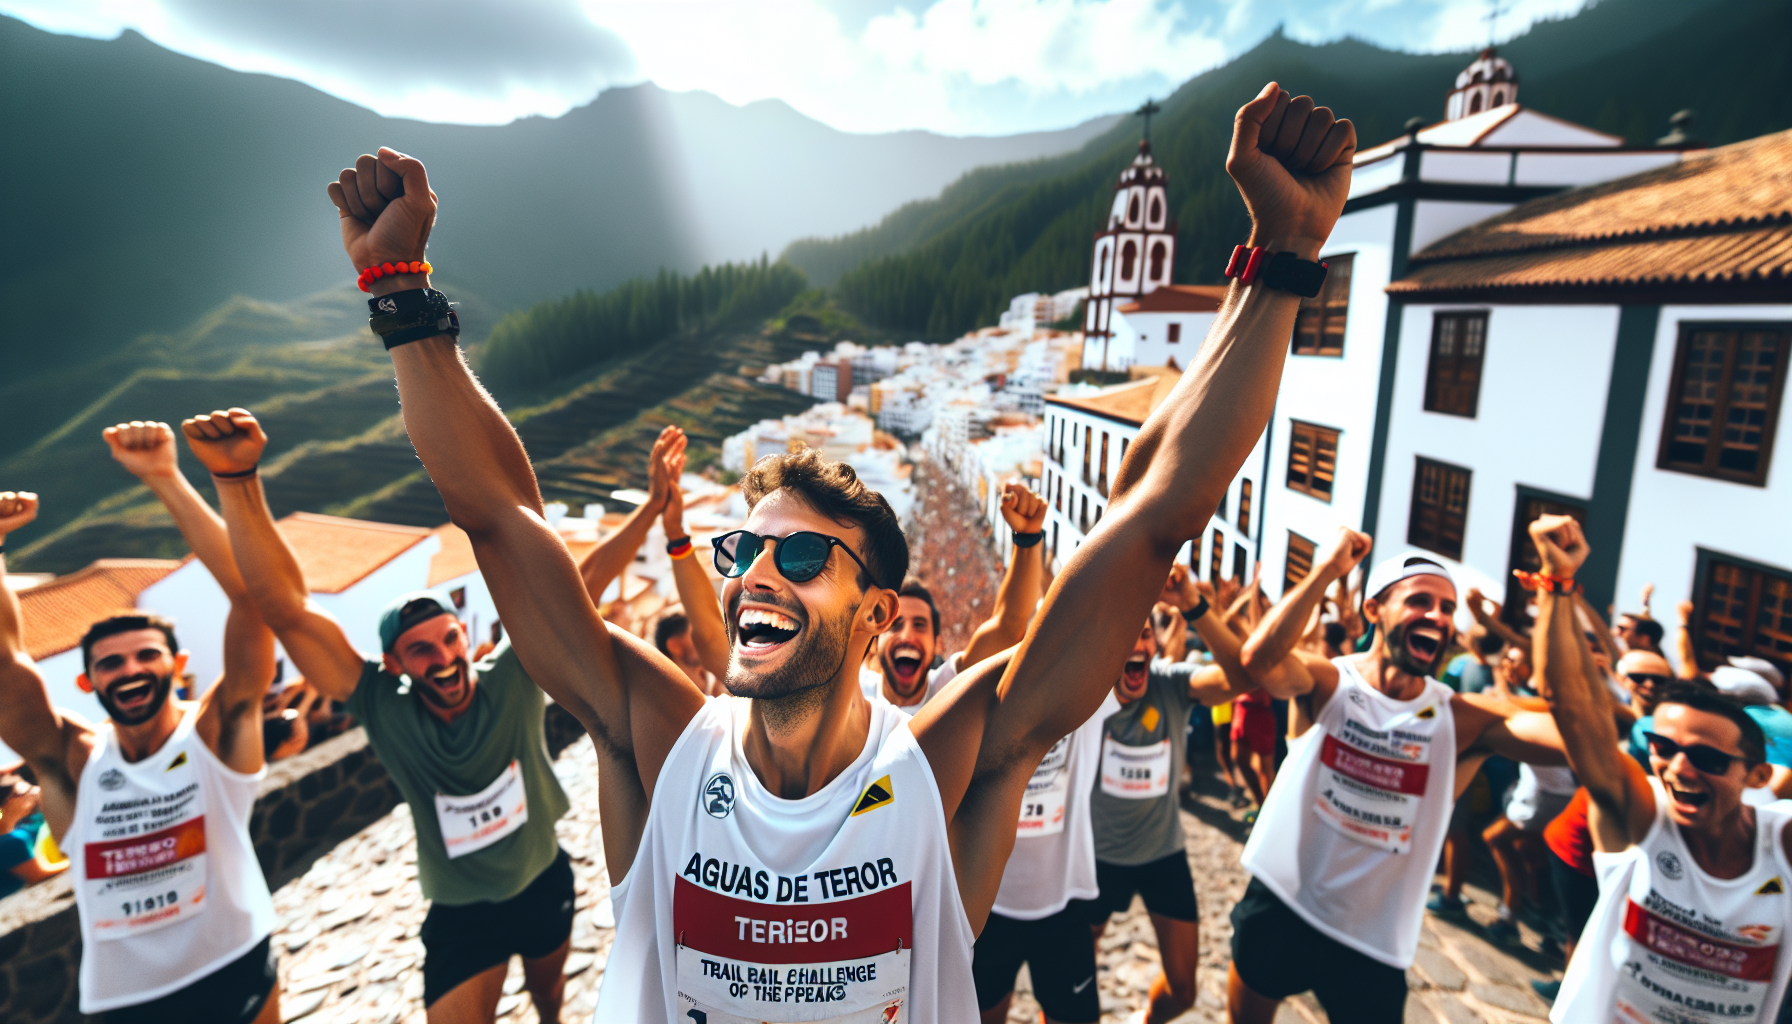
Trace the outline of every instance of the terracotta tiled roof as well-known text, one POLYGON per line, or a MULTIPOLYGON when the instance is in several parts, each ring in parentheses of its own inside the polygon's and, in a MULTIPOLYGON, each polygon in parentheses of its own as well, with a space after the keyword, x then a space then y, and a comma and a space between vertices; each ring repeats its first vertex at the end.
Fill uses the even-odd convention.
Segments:
POLYGON ((1695 289, 1732 294, 1744 301, 1778 292, 1792 298, 1792 130, 1688 156, 1676 164, 1598 185, 1533 200, 1443 239, 1412 257, 1408 274, 1388 287, 1389 294, 1410 300, 1446 296, 1523 301, 1592 290, 1695 289))
POLYGON ((1047 397, 1046 402, 1091 412, 1134 425, 1142 425, 1145 420, 1169 395, 1181 377, 1175 374, 1161 374, 1145 379, 1112 386, 1097 394, 1083 397, 1047 397))
POLYGON ((23 615, 24 638, 29 655, 38 660, 75 648, 88 628, 95 622, 117 612, 133 609, 141 592, 182 565, 182 561, 155 559, 101 559, 78 571, 17 592, 23 615))
POLYGON ((432 534, 429 528, 397 525, 300 512, 279 520, 278 527, 296 554, 309 590, 314 593, 339 594, 432 534))
POLYGON ((1146 312, 1216 312, 1224 301, 1227 290, 1226 286, 1168 285, 1116 308, 1123 313, 1146 312))

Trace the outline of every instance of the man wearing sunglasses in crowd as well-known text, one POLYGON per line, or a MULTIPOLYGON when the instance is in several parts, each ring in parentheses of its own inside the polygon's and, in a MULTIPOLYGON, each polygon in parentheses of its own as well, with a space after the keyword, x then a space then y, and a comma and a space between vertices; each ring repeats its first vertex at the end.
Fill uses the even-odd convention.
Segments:
POLYGON ((1783 827, 1792 816, 1778 808, 1749 806, 1743 790, 1764 785, 1770 775, 1762 730, 1736 701, 1712 690, 1683 684, 1662 687, 1646 737, 1653 777, 1622 753, 1606 689, 1574 619, 1574 577, 1590 551, 1578 523, 1568 516, 1543 516, 1529 526, 1541 559, 1535 644, 1540 680, 1575 770, 1590 794, 1589 816, 1600 895, 1554 1004, 1551 1021, 1773 1021, 1783 998, 1792 961, 1784 948, 1792 915, 1792 833, 1783 827))
MULTIPOLYGON (((1778 693, 1770 680, 1754 668, 1728 664, 1716 668, 1707 676, 1693 682, 1675 678, 1667 660, 1658 654, 1633 650, 1621 659, 1617 673, 1632 694, 1632 709, 1638 715, 1628 734, 1628 752, 1648 772, 1651 764, 1647 735, 1654 727, 1654 713, 1664 694, 1686 685, 1709 687, 1734 699, 1762 729, 1766 740, 1765 757, 1773 772, 1767 787, 1778 797, 1792 796, 1792 714, 1776 703, 1778 693)), ((1754 659, 1732 659, 1746 664, 1754 659)))
MULTIPOLYGON (((370 282, 372 324, 393 355, 407 431, 455 522, 466 531, 523 666, 593 736, 600 768, 601 827, 618 928, 595 1017, 605 1021, 893 1019, 928 1024, 976 1016, 970 947, 996 896, 1028 781, 1048 750, 1100 707, 1181 546, 1201 533, 1268 420, 1299 301, 1324 271, 1313 261, 1344 206, 1355 143, 1353 126, 1271 84, 1239 111, 1228 166, 1253 217, 1252 257, 1197 357, 1127 453, 1103 522, 1069 560, 1016 653, 976 664, 912 716, 863 698, 857 673, 871 645, 896 617, 909 551, 890 505, 846 467, 809 450, 762 459, 742 480, 750 511, 742 530, 715 546, 732 649, 723 697, 708 698, 648 643, 605 623, 587 596, 566 548, 542 518, 538 484, 517 434, 474 377, 454 342, 459 326, 445 297, 429 288, 422 257, 438 206, 421 161, 388 149, 361 158, 329 186, 349 258, 370 282)), ((570 168, 523 168, 550 189, 570 168)))
POLYGON ((547 755, 543 720, 545 701, 506 640, 481 660, 471 659, 466 627, 446 595, 428 590, 403 594, 387 605, 378 619, 379 656, 363 655, 336 619, 311 600, 299 561, 274 521, 256 470, 268 438, 251 412, 238 408, 190 418, 181 426, 195 454, 212 472, 232 548, 254 602, 309 685, 331 699, 344 701, 411 808, 416 834, 418 881, 431 906, 422 927, 424 1001, 431 1024, 493 1022, 511 956, 522 956, 525 984, 543 1021, 558 1021, 576 896, 570 858, 558 845, 553 825, 571 806, 547 755))

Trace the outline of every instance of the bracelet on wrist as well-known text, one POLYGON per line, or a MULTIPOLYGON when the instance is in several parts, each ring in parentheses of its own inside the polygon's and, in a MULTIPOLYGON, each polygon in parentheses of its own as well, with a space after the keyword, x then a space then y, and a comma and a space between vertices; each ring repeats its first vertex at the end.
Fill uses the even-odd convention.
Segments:
POLYGON ((1191 625, 1207 614, 1210 609, 1210 603, 1203 594, 1195 606, 1182 612, 1183 619, 1191 625))
POLYGON ((370 329, 380 336, 386 349, 390 350, 403 344, 438 336, 458 337, 460 330, 458 315, 444 294, 432 288, 415 288, 368 300, 370 329))
POLYGON ((690 536, 668 540, 666 550, 673 560, 679 560, 691 556, 694 551, 690 536))
POLYGON ((432 272, 433 266, 426 261, 403 261, 395 263, 390 261, 369 267, 360 271, 357 280, 358 287, 365 292, 369 292, 371 282, 385 277, 406 274, 427 274, 432 272))
POLYGON ((246 479, 254 476, 258 473, 259 465, 258 463, 245 470, 229 472, 211 472, 213 479, 231 480, 246 479))
POLYGON ((1295 253, 1286 251, 1271 253, 1266 248, 1236 245, 1224 272, 1225 278, 1237 278, 1243 286, 1260 283, 1269 288, 1286 291, 1305 298, 1313 298, 1319 294, 1327 273, 1327 264, 1322 261, 1301 260, 1295 253))
POLYGON ((1045 535, 1043 531, 1029 533, 1016 531, 1012 533, 1013 544, 1019 548, 1028 548, 1038 545, 1043 539, 1045 535))
POLYGON ((1570 595, 1581 592, 1581 585, 1571 576, 1557 576, 1542 572, 1531 573, 1524 570, 1514 569, 1513 574, 1523 589, 1536 592, 1570 595))

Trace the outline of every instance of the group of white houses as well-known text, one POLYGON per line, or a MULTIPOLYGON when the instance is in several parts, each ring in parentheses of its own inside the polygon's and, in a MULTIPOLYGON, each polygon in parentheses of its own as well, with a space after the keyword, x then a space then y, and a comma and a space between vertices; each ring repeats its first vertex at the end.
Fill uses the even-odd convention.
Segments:
MULTIPOLYGON (((1773 467, 1785 381, 1792 344, 1792 131, 1708 151, 1684 146, 1640 147, 1509 103, 1482 110, 1471 100, 1450 105, 1451 119, 1358 154, 1347 208, 1321 254, 1331 267, 1322 295, 1302 303, 1273 420, 1190 560, 1205 577, 1262 575, 1272 594, 1300 576, 1341 525, 1373 535, 1377 558, 1418 550, 1447 564, 1460 579, 1521 614, 1526 602, 1510 585, 1512 568, 1532 567, 1526 524, 1543 512, 1568 512, 1584 522, 1594 552, 1582 576, 1594 606, 1636 610, 1643 584, 1655 585, 1655 614, 1671 624, 1675 605, 1690 600, 1701 660, 1751 652, 1792 665, 1792 470, 1773 467)), ((1049 398, 1044 486, 1051 506, 1048 542, 1061 561, 1099 518, 1118 459, 1168 385, 1145 379, 1085 398, 1049 398)), ((1487 52, 1475 66, 1512 76, 1504 61, 1487 52)))

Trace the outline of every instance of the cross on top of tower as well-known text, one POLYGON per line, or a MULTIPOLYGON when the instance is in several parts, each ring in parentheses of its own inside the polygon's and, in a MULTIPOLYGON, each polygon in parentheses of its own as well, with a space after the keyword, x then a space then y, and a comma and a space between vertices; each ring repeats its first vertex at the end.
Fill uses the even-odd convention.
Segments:
POLYGON ((1498 24, 1500 17, 1512 11, 1512 5, 1508 3, 1502 3, 1498 0, 1489 0, 1487 14, 1483 15, 1481 19, 1489 23, 1489 34, 1488 47, 1492 48, 1497 44, 1498 24))
POLYGON ((1134 116, 1141 116, 1144 120, 1144 129, 1141 149, 1148 149, 1150 138, 1150 121, 1152 116, 1161 112, 1162 107, 1149 97, 1140 108, 1134 112, 1134 116))

